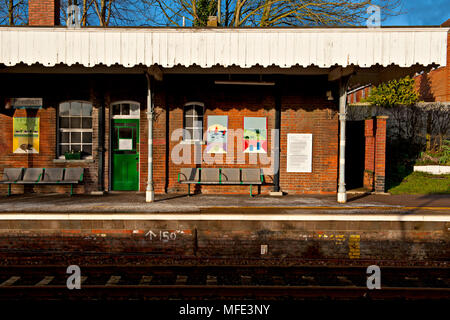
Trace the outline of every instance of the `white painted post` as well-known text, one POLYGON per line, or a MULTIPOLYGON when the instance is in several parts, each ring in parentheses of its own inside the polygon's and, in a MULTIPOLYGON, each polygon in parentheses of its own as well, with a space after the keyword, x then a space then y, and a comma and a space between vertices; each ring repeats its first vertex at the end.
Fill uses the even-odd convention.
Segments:
POLYGON ((343 78, 341 76, 339 87, 339 116, 340 126, 339 159, 339 180, 337 200, 340 203, 347 203, 347 197, 345 185, 345 157, 346 135, 346 114, 347 94, 347 90, 349 77, 343 78))
POLYGON ((153 111, 151 85, 151 77, 147 72, 146 75, 148 88, 147 97, 147 108, 148 130, 148 175, 146 191, 146 202, 153 202, 154 200, 153 172, 153 111))

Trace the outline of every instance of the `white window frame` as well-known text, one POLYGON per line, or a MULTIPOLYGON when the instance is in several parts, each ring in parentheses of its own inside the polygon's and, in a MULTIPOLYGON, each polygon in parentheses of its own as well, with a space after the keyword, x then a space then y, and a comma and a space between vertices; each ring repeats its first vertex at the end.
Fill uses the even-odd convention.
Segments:
MULTIPOLYGON (((81 145, 81 149, 83 150, 83 145, 91 145, 91 155, 83 157, 83 159, 93 159, 93 144, 94 146, 93 139, 93 103, 89 101, 81 100, 69 100, 67 101, 63 101, 58 104, 58 116, 57 120, 60 124, 60 118, 69 118, 73 117, 69 114, 69 116, 61 116, 60 112, 60 108, 62 104, 67 103, 72 103, 76 102, 80 103, 89 104, 92 106, 91 120, 92 125, 91 129, 77 128, 61 128, 59 123, 58 126, 59 131, 58 134, 58 149, 61 154, 61 145, 71 145, 71 136, 69 133, 69 143, 64 143, 60 141, 62 140, 61 136, 63 132, 70 132, 68 133, 77 132, 82 133, 87 132, 91 133, 92 137, 92 143, 83 143, 83 135, 81 134, 80 143, 75 143, 81 145)), ((65 155, 63 154, 57 155, 59 159, 65 159, 65 155)), ((83 118, 82 113, 81 113, 80 117, 83 118)), ((70 124, 70 119, 69 122, 70 124)))
POLYGON ((200 139, 192 139, 193 137, 190 139, 186 139, 183 134, 183 139, 182 143, 187 144, 204 144, 203 138, 204 128, 203 129, 204 123, 205 104, 202 102, 196 101, 192 101, 194 102, 189 102, 184 104, 183 109, 183 129, 186 129, 201 130, 200 139), (186 127, 186 120, 185 122, 186 117, 189 117, 194 118, 194 122, 195 124, 195 119, 201 118, 197 115, 187 115, 186 112, 186 108, 191 106, 197 106, 202 107, 201 123, 201 127, 194 126, 192 127, 186 127))
POLYGON ((141 106, 139 102, 130 100, 125 100, 121 101, 116 101, 110 104, 110 111, 111 119, 140 119, 140 108, 141 106), (113 115, 113 106, 119 104, 134 104, 138 106, 139 114, 137 115, 113 115))

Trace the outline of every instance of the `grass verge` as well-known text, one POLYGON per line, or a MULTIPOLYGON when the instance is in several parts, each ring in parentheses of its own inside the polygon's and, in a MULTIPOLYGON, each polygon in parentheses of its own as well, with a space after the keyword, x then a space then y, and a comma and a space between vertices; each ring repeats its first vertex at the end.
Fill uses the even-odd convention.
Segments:
POLYGON ((425 173, 419 172, 413 172, 405 177, 400 184, 388 190, 392 194, 450 194, 450 175, 433 175, 425 173))

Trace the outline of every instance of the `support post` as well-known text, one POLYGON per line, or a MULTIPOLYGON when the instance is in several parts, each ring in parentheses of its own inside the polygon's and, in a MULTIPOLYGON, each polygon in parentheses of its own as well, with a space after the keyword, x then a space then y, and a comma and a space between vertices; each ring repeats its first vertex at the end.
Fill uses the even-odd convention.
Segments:
POLYGON ((147 84, 147 109, 148 131, 148 174, 146 192, 146 202, 153 202, 154 200, 153 172, 153 111, 154 113, 151 85, 151 76, 146 72, 147 84))
POLYGON ((281 122, 281 90, 280 83, 277 83, 275 90, 275 129, 276 131, 274 140, 271 144, 275 147, 271 150, 274 152, 272 158, 274 162, 272 166, 273 166, 274 170, 273 175, 273 192, 277 193, 280 192, 280 144, 281 122))
POLYGON ((220 26, 221 20, 221 0, 218 0, 217 3, 217 9, 218 23, 220 26))
POLYGON ((103 195, 104 189, 104 175, 105 141, 105 106, 104 91, 102 87, 101 93, 102 92, 98 114, 98 185, 97 183, 98 189, 98 193, 103 195))
POLYGON ((339 81, 339 121, 340 125, 339 146, 339 179, 337 201, 340 203, 347 203, 347 197, 345 185, 345 158, 346 136, 346 114, 347 94, 347 90, 349 79, 349 77, 341 77, 339 81))

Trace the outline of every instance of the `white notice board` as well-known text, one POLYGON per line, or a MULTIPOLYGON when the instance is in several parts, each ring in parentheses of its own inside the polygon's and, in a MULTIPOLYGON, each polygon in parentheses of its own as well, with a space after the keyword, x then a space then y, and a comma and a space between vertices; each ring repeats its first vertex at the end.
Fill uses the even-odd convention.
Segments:
POLYGON ((287 172, 308 173, 312 173, 312 134, 287 134, 287 172))
POLYGON ((132 139, 119 139, 119 150, 132 150, 132 139))

